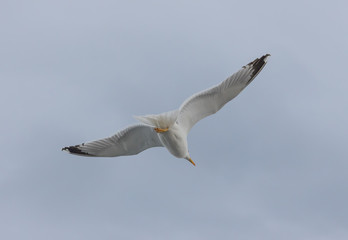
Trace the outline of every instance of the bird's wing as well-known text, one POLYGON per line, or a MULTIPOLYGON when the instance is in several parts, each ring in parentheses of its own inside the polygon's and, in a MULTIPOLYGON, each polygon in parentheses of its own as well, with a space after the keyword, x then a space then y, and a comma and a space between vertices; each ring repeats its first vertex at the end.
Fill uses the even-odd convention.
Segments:
POLYGON ((266 64, 267 58, 271 55, 267 54, 258 59, 258 58, 248 64, 244 66, 238 71, 221 83, 211 88, 193 95, 184 102, 180 107, 177 122, 184 130, 188 133, 195 123, 204 118, 210 115, 215 113, 219 110, 228 102, 238 95, 258 74, 266 64))
POLYGON ((84 156, 107 157, 113 157, 127 155, 134 155, 139 153, 149 148, 154 147, 158 147, 163 146, 156 133, 153 128, 145 125, 133 125, 121 131, 110 137, 69 147, 65 147, 62 149, 71 153, 84 156))

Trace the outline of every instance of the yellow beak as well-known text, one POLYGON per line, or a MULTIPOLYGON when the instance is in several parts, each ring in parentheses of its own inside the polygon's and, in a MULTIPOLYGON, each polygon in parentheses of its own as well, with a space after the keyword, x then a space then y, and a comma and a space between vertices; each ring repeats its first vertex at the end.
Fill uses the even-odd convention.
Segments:
POLYGON ((192 160, 190 157, 189 160, 195 167, 196 165, 192 160))

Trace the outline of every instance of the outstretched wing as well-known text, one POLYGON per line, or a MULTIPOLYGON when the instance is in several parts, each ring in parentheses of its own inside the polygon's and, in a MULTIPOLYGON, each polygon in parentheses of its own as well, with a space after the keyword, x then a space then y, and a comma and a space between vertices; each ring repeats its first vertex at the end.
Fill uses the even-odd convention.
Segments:
POLYGON ((211 88, 196 94, 187 99, 180 107, 177 122, 184 130, 188 133, 195 123, 196 123, 203 118, 215 113, 219 110, 228 102, 238 95, 258 74, 266 64, 267 58, 271 55, 267 54, 258 59, 256 59, 252 62, 248 64, 221 83, 211 88))
POLYGON ((139 153, 149 148, 154 147, 159 147, 163 146, 156 133, 153 128, 145 125, 133 125, 121 131, 110 137, 78 145, 67 147, 61 149, 71 153, 83 156, 108 157, 113 157, 127 155, 134 155, 139 153))

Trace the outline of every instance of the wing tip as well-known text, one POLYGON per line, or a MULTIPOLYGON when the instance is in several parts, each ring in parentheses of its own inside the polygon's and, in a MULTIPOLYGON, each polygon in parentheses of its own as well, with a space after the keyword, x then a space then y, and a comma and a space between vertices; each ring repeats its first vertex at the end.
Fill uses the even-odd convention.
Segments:
POLYGON ((83 151, 78 147, 85 145, 83 144, 79 145, 75 145, 75 146, 64 147, 63 146, 62 151, 66 151, 72 154, 87 156, 93 156, 93 155, 83 151))
POLYGON ((271 55, 272 54, 266 54, 259 59, 262 60, 266 63, 267 63, 268 59, 271 55))
POLYGON ((268 54, 266 54, 261 57, 256 59, 245 66, 242 68, 245 68, 250 67, 251 71, 251 77, 248 83, 249 84, 258 74, 263 68, 266 64, 268 60, 268 58, 272 55, 268 54))
POLYGON ((263 57, 257 58, 253 61, 249 63, 245 66, 244 67, 250 66, 254 68, 261 63, 261 66, 264 65, 266 62, 267 64, 268 58, 272 55, 268 54, 264 54, 266 55, 261 56, 263 57), (262 63, 263 61, 263 64, 262 63))

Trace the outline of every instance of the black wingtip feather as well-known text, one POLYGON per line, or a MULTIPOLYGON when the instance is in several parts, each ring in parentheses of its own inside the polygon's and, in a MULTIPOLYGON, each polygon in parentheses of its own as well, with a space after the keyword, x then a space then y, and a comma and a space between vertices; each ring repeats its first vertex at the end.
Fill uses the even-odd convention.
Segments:
POLYGON ((251 62, 245 66, 243 67, 246 68, 247 66, 251 67, 252 71, 251 77, 248 83, 249 84, 258 74, 263 68, 266 64, 267 62, 267 58, 272 55, 268 54, 265 54, 260 58, 258 58, 251 62))
POLYGON ((80 145, 74 145, 76 146, 71 146, 62 148, 62 151, 67 151, 72 154, 82 155, 87 156, 92 156, 92 155, 85 152, 84 152, 80 149, 79 148, 80 145))

